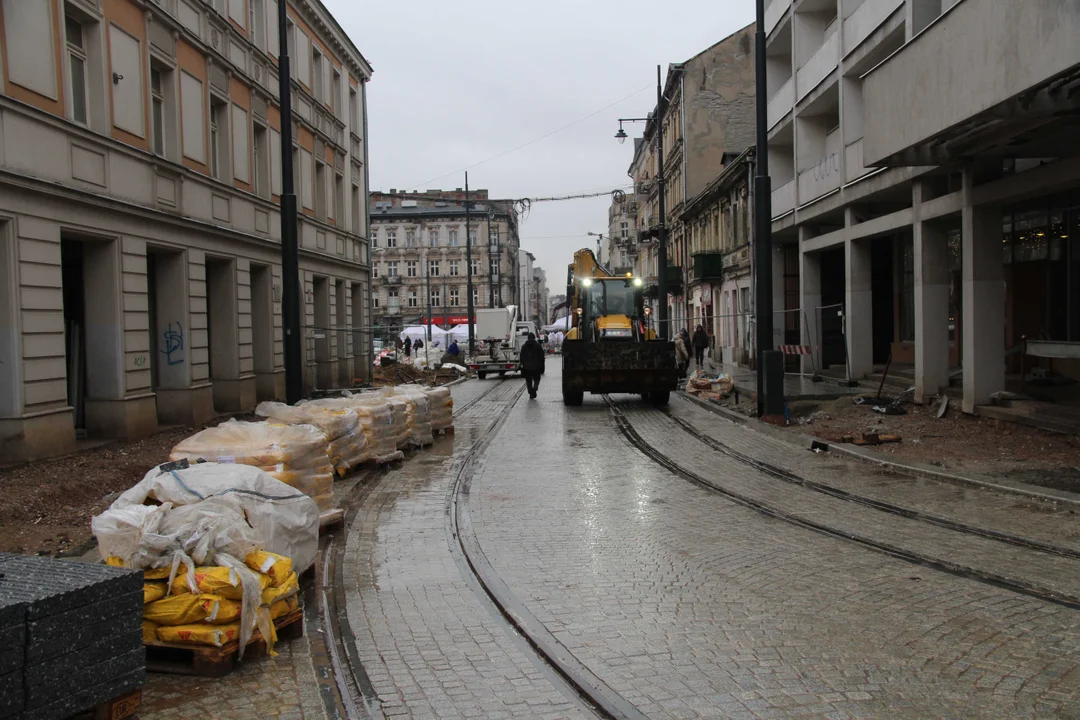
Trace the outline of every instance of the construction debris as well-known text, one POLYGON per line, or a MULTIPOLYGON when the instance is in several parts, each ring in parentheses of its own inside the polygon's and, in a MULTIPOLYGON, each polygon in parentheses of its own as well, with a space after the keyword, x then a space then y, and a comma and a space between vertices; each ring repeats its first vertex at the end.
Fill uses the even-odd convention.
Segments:
POLYGON ((944 396, 938 408, 935 416, 939 419, 943 418, 946 414, 948 410, 949 400, 948 396, 944 396))
POLYGON ((862 432, 857 436, 850 434, 841 435, 841 442, 863 446, 879 445, 885 443, 899 443, 902 439, 900 435, 896 434, 880 434, 876 432, 862 432))

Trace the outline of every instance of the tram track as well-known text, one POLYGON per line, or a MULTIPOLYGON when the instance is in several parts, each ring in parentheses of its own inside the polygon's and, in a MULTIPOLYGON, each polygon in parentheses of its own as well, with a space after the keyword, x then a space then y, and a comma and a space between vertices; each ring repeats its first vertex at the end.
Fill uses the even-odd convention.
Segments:
MULTIPOLYGON (((567 697, 578 701, 582 708, 605 720, 648 720, 643 713, 579 661, 514 594, 498 574, 481 547, 473 527, 469 505, 470 490, 478 462, 508 417, 510 412, 503 412, 483 429, 456 469, 447 492, 446 507, 446 527, 451 549, 462 571, 507 625, 509 630, 523 641, 522 650, 532 653, 534 663, 548 669, 547 678, 567 697)), ((522 396, 525 388, 523 383, 514 392, 508 404, 509 411, 522 396)), ((486 396, 486 392, 467 407, 472 408, 486 396)))
MULTIPOLYGON (((780 505, 764 501, 739 490, 718 483, 664 453, 643 437, 617 403, 608 396, 604 396, 619 430, 634 448, 677 476, 760 513, 809 530, 851 542, 911 563, 980 582, 1072 609, 1080 609, 1080 597, 1036 583, 1004 575, 919 551, 784 510, 780 505)), ((854 494, 811 481, 751 457, 693 429, 667 413, 663 414, 680 429, 712 450, 766 475, 836 499, 941 528, 1071 560, 1080 558, 1074 550, 987 529, 976 527, 854 494)))

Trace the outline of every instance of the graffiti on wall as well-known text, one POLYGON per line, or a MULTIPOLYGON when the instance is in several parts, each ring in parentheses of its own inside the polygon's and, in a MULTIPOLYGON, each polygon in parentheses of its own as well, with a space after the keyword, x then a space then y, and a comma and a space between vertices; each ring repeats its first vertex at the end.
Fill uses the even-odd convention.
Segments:
POLYGON ((840 174, 840 157, 839 153, 832 153, 824 158, 812 168, 813 177, 815 181, 821 181, 826 179, 835 174, 840 174))
POLYGON ((184 363, 184 342, 183 329, 180 322, 176 320, 176 328, 175 330, 171 321, 167 329, 163 332, 164 346, 162 353, 166 355, 167 364, 171 366, 184 363))

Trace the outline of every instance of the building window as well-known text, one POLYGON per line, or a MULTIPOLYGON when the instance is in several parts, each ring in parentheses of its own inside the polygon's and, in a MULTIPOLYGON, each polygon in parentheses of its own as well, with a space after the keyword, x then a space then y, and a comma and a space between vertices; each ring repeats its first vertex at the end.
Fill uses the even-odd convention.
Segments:
POLYGON ((429 260, 429 266, 428 270, 429 274, 429 277, 438 277, 440 274, 440 260, 429 260))
POLYGON ((499 263, 498 259, 492 258, 489 263, 490 273, 493 278, 497 278, 499 273, 499 263))
POLYGON ((407 297, 408 307, 413 308, 418 307, 418 298, 415 290, 410 290, 407 297))
POLYGON ((458 229, 448 229, 448 245, 451 247, 458 247, 458 229))
POLYGON ((266 14, 263 0, 248 0, 249 16, 250 14, 249 30, 252 36, 252 41, 260 50, 267 50, 266 26, 265 22, 266 18, 266 14))
POLYGON ((442 305, 441 290, 440 288, 432 288, 430 294, 430 305, 437 307, 442 305))
POLYGON ((387 248, 397 248, 396 230, 387 230, 387 248))
POLYGON ((397 290, 392 289, 388 291, 388 307, 393 308, 397 308, 399 305, 399 299, 397 290))
POLYGON ((359 135, 359 111, 358 94, 355 89, 350 88, 350 114, 349 123, 350 129, 353 134, 359 135))
POLYGON ((387 270, 386 277, 398 277, 398 261, 387 261, 387 270))
POLYGON ((380 306, 379 302, 380 303, 378 295, 374 295, 372 299, 372 305, 373 309, 378 309, 380 306))
POLYGON ((429 230, 429 243, 430 247, 438 247, 439 243, 439 228, 429 230))
POLYGON ((628 222, 620 222, 620 237, 625 239, 629 237, 629 227, 628 222))
POLYGON ((415 230, 409 229, 406 232, 406 247, 410 248, 414 248, 417 246, 416 239, 416 235, 415 230))
POLYGON ((351 208, 352 220, 351 231, 356 234, 361 234, 361 217, 360 190, 358 184, 353 184, 351 192, 351 208))
POLYGON ((160 69, 152 67, 150 73, 151 83, 153 138, 153 148, 156 155, 164 157, 165 153, 165 113, 162 74, 160 69))
POLYGON ((341 174, 334 174, 334 192, 333 215, 336 221, 336 224, 342 227, 344 226, 344 176, 341 174))
POLYGON ((337 70, 333 70, 332 84, 333 100, 333 109, 336 117, 343 120, 344 118, 344 110, 342 96, 342 79, 341 75, 337 70))
POLYGON ((489 241, 492 246, 497 246, 500 241, 500 232, 498 227, 494 227, 489 230, 489 241))
POLYGON ((480 260, 474 257, 471 261, 470 269, 473 276, 479 275, 480 271, 480 260))
POLYGON ((448 260, 449 268, 449 276, 455 277, 459 275, 459 260, 448 260))
POLYGON ((228 104, 211 97, 210 128, 211 172, 213 177, 220 180, 224 177, 227 164, 228 104))
POLYGON ((265 126, 255 123, 253 133, 254 181, 256 194, 266 198, 270 196, 269 160, 268 131, 265 126))
POLYGON ((373 263, 371 267, 371 274, 372 278, 379 278, 379 263, 373 263))
POLYGON ((479 288, 473 286, 472 295, 472 300, 474 307, 479 307, 479 288))
POLYGON ((459 290, 457 287, 449 289, 449 306, 453 307, 457 307, 459 304, 459 290))
POLYGON ((65 23, 71 80, 72 112, 72 119, 80 124, 88 125, 87 97, 87 57, 82 24, 69 15, 65 15, 65 23))
POLYGON ((313 78, 311 82, 312 93, 315 99, 322 103, 326 103, 328 99, 324 96, 323 89, 324 58, 317 48, 313 47, 311 53, 313 78))
POLYGON ((414 260, 408 260, 407 263, 407 277, 417 277, 418 262, 414 260))
POLYGON ((477 242, 477 230, 473 229, 469 229, 469 245, 476 246, 477 242))
POLYGON ((329 217, 329 198, 327 190, 327 167, 325 163, 316 161, 315 170, 315 196, 317 215, 319 218, 324 220, 329 217))

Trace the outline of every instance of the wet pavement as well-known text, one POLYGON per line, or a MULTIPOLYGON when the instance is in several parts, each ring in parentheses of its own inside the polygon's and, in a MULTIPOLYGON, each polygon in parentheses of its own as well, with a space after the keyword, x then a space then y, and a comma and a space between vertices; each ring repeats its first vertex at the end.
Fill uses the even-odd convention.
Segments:
MULTIPOLYGON (((666 412, 621 395, 615 399, 619 414, 640 440, 689 474, 778 511, 770 516, 687 479, 649 457, 628 439, 604 398, 588 396, 578 409, 562 406, 557 358, 543 378, 538 399, 529 400, 519 379, 472 381, 454 387, 456 432, 417 452, 396 468, 339 483, 338 499, 356 506, 352 522, 333 537, 341 544, 343 614, 376 701, 370 718, 602 718, 542 657, 546 646, 603 686, 637 718, 1080 718, 1080 608, 982 580, 907 562, 842 537, 856 535, 1066 597, 1080 594, 1080 560, 920 521, 788 483, 711 447, 679 425, 680 420, 723 445, 829 488, 944 518, 951 522, 1071 551, 1080 550, 1080 528, 1068 510, 1007 495, 886 473, 869 465, 800 451, 675 398, 666 412), (496 589, 477 581, 476 554, 483 556, 496 589), (454 500, 472 521, 459 544, 454 500), (837 531, 831 535, 782 519, 790 515, 837 531), (552 642, 544 646, 532 634, 539 626, 552 642)), ((309 634, 280 648, 281 657, 256 659, 222 680, 151 676, 142 718, 326 718, 326 661, 320 631, 309 634)))

